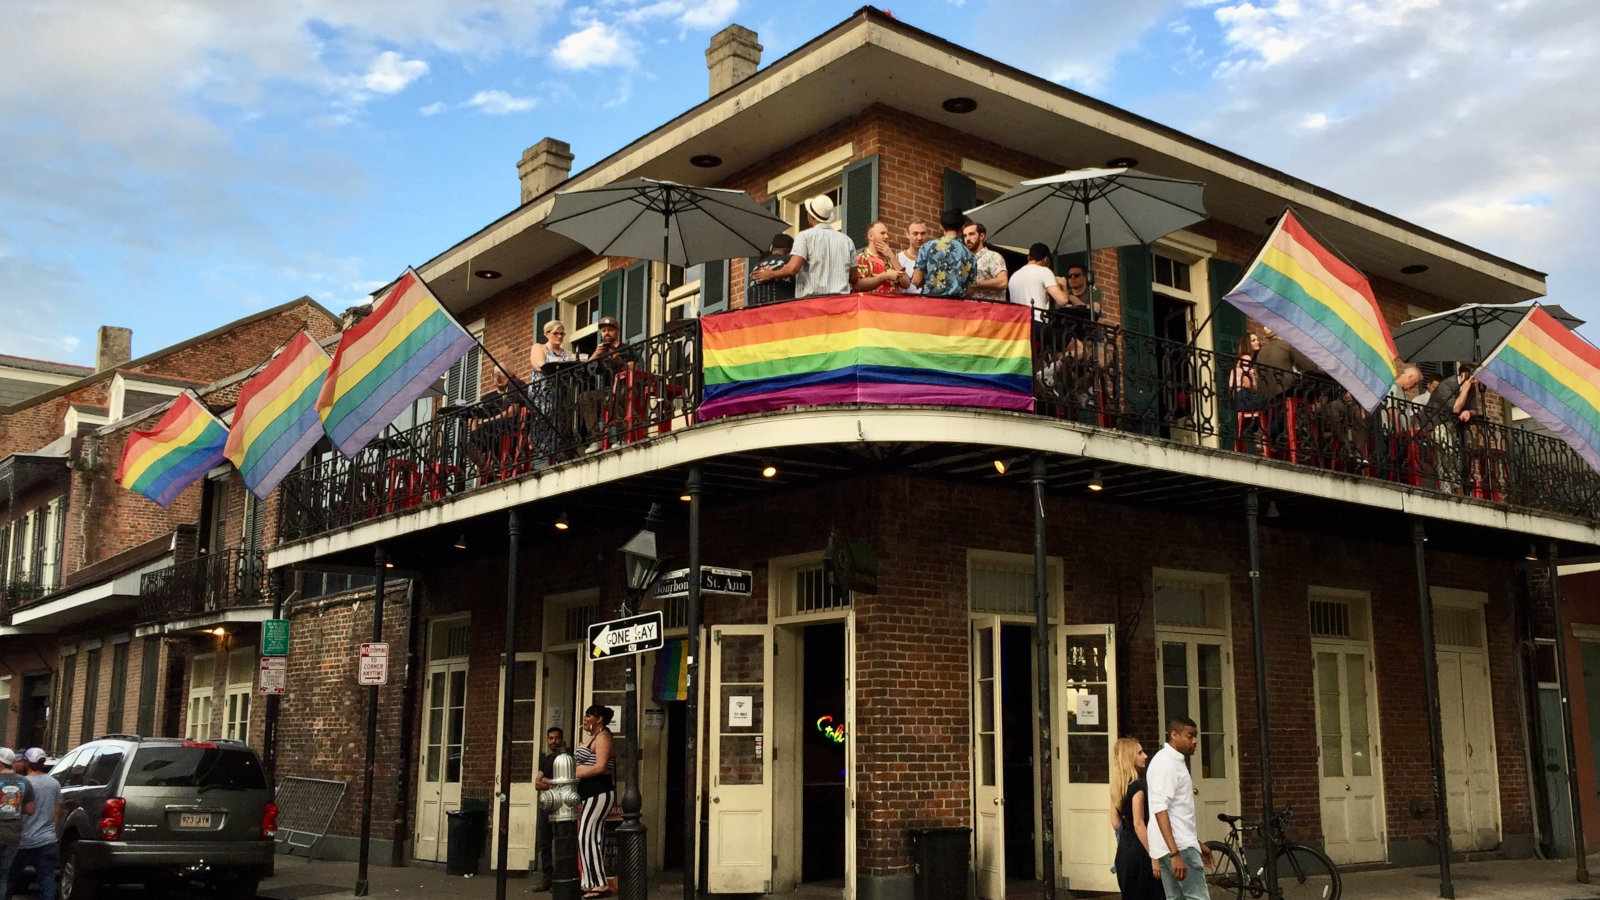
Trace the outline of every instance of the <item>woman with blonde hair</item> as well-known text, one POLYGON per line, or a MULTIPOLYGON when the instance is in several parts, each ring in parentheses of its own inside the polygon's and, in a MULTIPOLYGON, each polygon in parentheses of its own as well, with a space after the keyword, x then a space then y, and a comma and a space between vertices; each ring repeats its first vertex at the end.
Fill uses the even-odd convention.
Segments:
POLYGON ((1165 896, 1161 881, 1149 853, 1147 827, 1148 810, 1146 789, 1143 774, 1148 758, 1137 738, 1123 737, 1115 743, 1110 791, 1110 815, 1117 837, 1115 869, 1122 897, 1126 900, 1160 900, 1165 896))

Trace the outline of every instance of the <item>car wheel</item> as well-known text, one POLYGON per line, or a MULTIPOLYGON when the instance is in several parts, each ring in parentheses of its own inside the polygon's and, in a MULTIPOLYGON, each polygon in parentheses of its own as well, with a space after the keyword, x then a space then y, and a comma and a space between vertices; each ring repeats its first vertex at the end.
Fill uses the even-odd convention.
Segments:
POLYGON ((78 845, 74 842, 63 847, 59 873, 59 887, 58 894, 59 900, 94 900, 98 897, 100 885, 97 878, 83 870, 81 857, 78 851, 78 845))

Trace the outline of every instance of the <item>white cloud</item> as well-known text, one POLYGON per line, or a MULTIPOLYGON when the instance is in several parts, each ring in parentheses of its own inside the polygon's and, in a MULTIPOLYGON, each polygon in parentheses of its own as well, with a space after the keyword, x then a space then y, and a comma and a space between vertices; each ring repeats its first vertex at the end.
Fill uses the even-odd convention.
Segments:
POLYGON ((610 67, 632 68, 635 63, 636 41, 618 28, 601 22, 594 22, 586 27, 563 37, 552 52, 552 59, 560 67, 573 70, 610 67))
POLYGON ((1104 86, 1118 58, 1131 49, 1149 31, 1157 27, 1181 4, 1181 0, 1095 0, 1085 3, 1063 4, 1056 0, 992 0, 975 19, 972 36, 975 48, 1026 70, 1079 89, 1095 90, 1104 86), (1026 23, 1027 40, 1018 40, 1018 23, 1026 23))
POLYGON ((537 100, 531 97, 515 96, 499 89, 477 91, 464 105, 487 115, 505 115, 529 111, 537 105, 537 100))
POLYGON ((437 101, 418 108, 418 112, 421 116, 428 117, 435 116, 444 112, 448 109, 448 105, 441 101, 437 101))
POLYGON ((678 21, 687 28, 696 29, 709 29, 718 27, 729 21, 737 11, 740 5, 739 0, 702 0, 700 2, 692 4, 683 12, 678 21))
POLYGON ((401 92, 413 82, 426 74, 429 70, 428 62, 418 59, 405 59, 397 52, 390 50, 382 53, 375 59, 363 78, 363 84, 366 89, 375 93, 389 95, 401 92))
POLYGON ((1307 114, 1301 118, 1298 127, 1303 130, 1319 131, 1327 128, 1331 120, 1325 113, 1318 112, 1307 114))

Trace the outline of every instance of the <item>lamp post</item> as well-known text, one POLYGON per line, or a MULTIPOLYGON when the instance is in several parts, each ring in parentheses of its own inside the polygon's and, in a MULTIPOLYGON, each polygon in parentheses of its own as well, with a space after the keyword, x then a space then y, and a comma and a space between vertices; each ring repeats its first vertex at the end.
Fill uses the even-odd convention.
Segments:
MULTIPOLYGON (((623 821, 616 830, 620 869, 619 900, 648 900, 646 831, 640 821, 642 802, 639 786, 639 756, 637 655, 629 655, 626 660, 624 721, 623 725, 626 738, 625 779, 621 800, 623 821)), ((620 548, 624 563, 626 588, 618 613, 620 617, 632 616, 659 576, 661 567, 655 530, 660 523, 661 505, 652 502, 644 527, 620 548)))

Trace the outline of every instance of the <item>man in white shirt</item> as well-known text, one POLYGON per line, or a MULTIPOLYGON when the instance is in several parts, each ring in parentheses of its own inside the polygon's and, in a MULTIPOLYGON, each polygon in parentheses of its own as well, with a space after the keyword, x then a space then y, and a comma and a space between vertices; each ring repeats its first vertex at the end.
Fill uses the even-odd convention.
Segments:
POLYGON ((1045 310, 1066 305, 1067 294, 1060 286, 1050 265, 1050 249, 1043 243, 1035 243, 1029 249, 1028 262, 1010 276, 1008 291, 1010 302, 1031 307, 1037 310, 1045 310))
MULTIPOLYGON (((929 228, 925 222, 911 222, 907 228, 907 249, 897 255, 901 270, 909 274, 914 270, 917 257, 921 247, 928 240, 929 228)), ((922 293, 922 288, 913 284, 908 284, 902 289, 904 293, 918 294, 922 293)))
POLYGON ((963 226, 962 237, 969 250, 974 254, 976 265, 976 274, 968 293, 971 298, 1002 302, 1007 300, 1008 275, 1004 258, 996 251, 986 246, 986 226, 969 221, 963 226))
POLYGON ((752 282, 763 283, 776 279, 794 277, 796 299, 812 296, 846 294, 852 290, 855 273, 855 248, 850 238, 832 226, 836 211, 833 201, 824 194, 805 200, 804 209, 814 224, 796 236, 789 260, 783 267, 756 270, 752 275, 752 282))
POLYGON ((1167 743, 1148 764, 1146 779, 1150 816, 1148 830, 1150 857, 1158 863, 1166 900, 1210 900, 1204 873, 1211 862, 1210 850, 1202 845, 1197 836, 1194 788, 1187 761, 1198 747, 1197 724, 1187 717, 1175 716, 1168 723, 1167 743))

